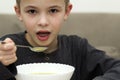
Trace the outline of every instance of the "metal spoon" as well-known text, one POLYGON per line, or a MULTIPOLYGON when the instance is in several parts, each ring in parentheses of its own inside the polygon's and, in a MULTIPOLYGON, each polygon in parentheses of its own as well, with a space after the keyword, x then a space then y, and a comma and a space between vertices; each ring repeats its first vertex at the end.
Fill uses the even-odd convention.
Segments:
MULTIPOLYGON (((42 52, 46 50, 48 48, 46 47, 34 47, 21 45, 15 45, 15 46, 23 48, 29 48, 31 51, 36 52, 42 52)), ((1 44, 5 44, 7 42, 1 41, 0 42, 1 44)))
POLYGON ((29 48, 31 51, 36 52, 42 52, 46 50, 48 48, 46 47, 33 47, 21 45, 15 45, 18 47, 25 48, 29 48))

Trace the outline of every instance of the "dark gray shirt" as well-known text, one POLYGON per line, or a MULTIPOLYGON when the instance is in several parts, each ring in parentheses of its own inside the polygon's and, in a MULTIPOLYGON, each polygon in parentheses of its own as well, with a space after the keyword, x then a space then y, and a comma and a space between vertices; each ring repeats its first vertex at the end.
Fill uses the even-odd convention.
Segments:
MULTIPOLYGON (((58 63, 67 64, 71 65, 75 67, 75 71, 71 79, 72 80, 120 80, 120 61, 112 58, 108 56, 106 56, 104 51, 101 51, 91 46, 86 39, 74 35, 70 36, 62 35, 59 35, 58 38, 58 49, 55 51, 49 54, 41 53, 43 52, 37 53, 38 52, 33 52, 26 48, 18 48, 16 53, 18 58, 17 62, 6 67, 4 65, 0 64, 0 80, 15 80, 11 77, 14 77, 17 73, 16 66, 21 64, 34 63, 47 62, 58 63)), ((7 37, 9 37, 17 44, 23 45, 27 45, 31 46, 27 41, 25 38, 25 33, 23 32, 24 33, 14 34, 10 34, 5 36, 0 39, 3 40, 7 37)))

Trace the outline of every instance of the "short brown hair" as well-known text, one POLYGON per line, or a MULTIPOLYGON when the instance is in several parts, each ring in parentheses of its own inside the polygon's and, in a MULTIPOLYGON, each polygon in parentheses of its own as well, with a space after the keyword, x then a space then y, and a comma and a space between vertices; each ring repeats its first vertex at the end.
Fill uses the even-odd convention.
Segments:
MULTIPOLYGON (((20 1, 22 0, 16 0, 16 4, 20 7, 20 1)), ((65 3, 67 6, 70 0, 65 0, 65 3)))

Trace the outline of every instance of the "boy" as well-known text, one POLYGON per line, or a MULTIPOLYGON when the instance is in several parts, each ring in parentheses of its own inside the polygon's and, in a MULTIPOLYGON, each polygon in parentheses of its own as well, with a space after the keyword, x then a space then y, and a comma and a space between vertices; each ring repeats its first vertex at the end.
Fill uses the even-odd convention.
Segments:
POLYGON ((0 47, 0 80, 12 80, 16 79, 13 77, 17 74, 16 67, 17 65, 29 63, 51 62, 58 63, 67 64, 71 65, 75 67, 75 71, 71 79, 72 80, 119 80, 120 78, 120 61, 114 59, 107 56, 106 56, 104 52, 96 49, 89 44, 86 39, 83 39, 77 36, 72 36, 58 35, 60 29, 63 23, 67 18, 72 8, 72 4, 70 4, 69 0, 16 0, 17 4, 15 8, 16 13, 20 21, 24 23, 26 30, 25 32, 22 32, 18 34, 10 34, 2 37, 0 40, 4 41, 5 43, 1 42, 0 47), (14 45, 16 44, 30 46, 34 47, 35 46, 41 46, 48 47, 45 51, 41 52, 34 52, 28 49, 24 48, 18 48, 14 45))

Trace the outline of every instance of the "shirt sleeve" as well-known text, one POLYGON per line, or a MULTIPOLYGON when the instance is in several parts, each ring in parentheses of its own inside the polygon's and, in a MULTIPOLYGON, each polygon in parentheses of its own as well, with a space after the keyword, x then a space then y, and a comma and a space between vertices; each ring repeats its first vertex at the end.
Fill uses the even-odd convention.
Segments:
POLYGON ((86 57, 87 65, 87 69, 89 72, 89 73, 94 75, 93 80, 120 80, 120 60, 119 60, 112 58, 105 54, 105 52, 97 49, 93 47, 87 43, 87 59, 86 57))
POLYGON ((15 64, 12 64, 6 67, 1 63, 0 64, 0 80, 15 80, 14 76, 17 74, 17 70, 16 69, 15 64))
MULTIPOLYGON (((12 64, 8 66, 4 66, 1 62, 0 65, 0 80, 16 80, 14 76, 17 74, 17 70, 15 64, 12 64)), ((4 40, 5 38, 9 37, 9 35, 5 35, 7 36, 0 37, 0 40, 4 40)))

